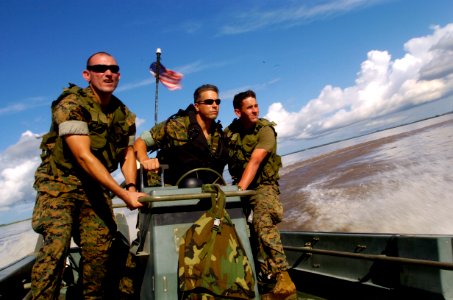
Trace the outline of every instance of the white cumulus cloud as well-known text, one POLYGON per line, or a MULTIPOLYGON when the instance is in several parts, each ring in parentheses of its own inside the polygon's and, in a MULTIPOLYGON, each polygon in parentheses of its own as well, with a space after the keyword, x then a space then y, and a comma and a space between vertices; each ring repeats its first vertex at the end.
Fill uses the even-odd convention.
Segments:
POLYGON ((327 85, 322 89, 318 97, 311 100, 297 112, 287 111, 281 103, 273 103, 269 108, 265 117, 276 122, 279 139, 285 140, 297 138, 301 139, 310 138, 370 118, 382 116, 404 109, 440 99, 453 94, 453 23, 442 27, 434 26, 432 34, 411 39, 403 46, 406 52, 403 57, 394 59, 388 51, 380 50, 368 51, 367 60, 362 63, 353 86, 343 88, 327 85))
POLYGON ((15 145, 13 145, 0 154, 0 193, 2 196, 0 199, 0 210, 4 211, 9 209, 11 205, 19 204, 33 201, 34 197, 33 182, 33 175, 40 162, 39 153, 39 145, 40 141, 39 136, 29 131, 26 131, 15 145))

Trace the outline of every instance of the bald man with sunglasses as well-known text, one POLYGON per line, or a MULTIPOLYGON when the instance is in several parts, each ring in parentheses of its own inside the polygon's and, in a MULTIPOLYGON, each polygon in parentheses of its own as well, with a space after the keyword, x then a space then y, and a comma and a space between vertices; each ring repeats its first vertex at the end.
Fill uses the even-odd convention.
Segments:
MULTIPOLYGON (((188 106, 185 110, 181 110, 167 120, 156 125, 148 131, 143 132, 134 144, 138 160, 145 170, 150 171, 150 174, 157 173, 161 164, 166 164, 170 167, 164 173, 165 184, 175 185, 182 175, 195 168, 210 168, 222 174, 227 161, 227 152, 225 146, 221 124, 216 119, 219 113, 221 101, 218 96, 218 88, 210 84, 206 84, 197 88, 194 93, 193 103, 188 106), (148 151, 158 151, 156 159, 148 157, 148 151)), ((216 177, 208 172, 198 174, 197 184, 214 182, 216 177)), ((150 182, 149 186, 157 183, 150 182)))
POLYGON ((86 89, 71 84, 52 104, 52 121, 50 131, 44 136, 41 144, 42 154, 42 162, 35 174, 35 187, 37 194, 32 220, 32 228, 44 238, 32 271, 32 299, 58 299, 65 261, 70 246, 71 238, 81 247, 81 278, 83 293, 76 298, 91 299, 106 299, 104 280, 107 274, 108 264, 112 242, 117 229, 113 213, 110 192, 121 198, 131 210, 142 206, 138 199, 146 195, 135 190, 136 174, 136 160, 133 146, 136 131, 135 116, 113 93, 119 83, 120 75, 116 60, 107 52, 99 52, 92 55, 87 61, 87 66, 82 75, 89 85, 86 89), (121 187, 110 174, 120 166, 126 182, 126 188, 121 187))

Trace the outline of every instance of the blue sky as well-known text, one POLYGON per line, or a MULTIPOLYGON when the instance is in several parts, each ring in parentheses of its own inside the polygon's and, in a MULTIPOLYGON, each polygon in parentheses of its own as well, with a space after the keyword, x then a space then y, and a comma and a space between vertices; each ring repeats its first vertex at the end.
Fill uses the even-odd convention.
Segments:
POLYGON ((0 1, 0 83, 0 120, 3 136, 0 142, 0 190, 3 196, 0 202, 0 223, 29 216, 34 198, 33 173, 39 163, 38 136, 48 130, 50 123, 50 103, 70 81, 85 87, 81 74, 88 56, 100 50, 113 53, 121 67, 121 81, 116 93, 138 116, 138 132, 151 128, 154 122, 154 104, 155 84, 148 71, 149 64, 154 61, 156 48, 162 48, 162 62, 167 68, 184 73, 182 90, 170 91, 159 85, 159 122, 190 103, 194 89, 205 82, 218 85, 223 100, 219 118, 225 127, 233 120, 232 101, 234 94, 249 88, 256 91, 262 115, 277 122, 280 154, 286 153, 334 140, 353 136, 453 110, 453 5, 451 0, 422 1, 418 0, 257 1, 84 1, 0 1))

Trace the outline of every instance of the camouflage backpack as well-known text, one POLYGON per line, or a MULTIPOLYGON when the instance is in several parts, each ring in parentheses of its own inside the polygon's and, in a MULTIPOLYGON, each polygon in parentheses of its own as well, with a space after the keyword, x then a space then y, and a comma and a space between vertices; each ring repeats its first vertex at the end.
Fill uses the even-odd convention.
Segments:
POLYGON ((246 299, 254 298, 254 280, 252 267, 231 220, 225 209, 225 196, 219 185, 208 184, 202 186, 203 192, 211 192, 212 207, 201 216, 187 231, 183 237, 179 250, 178 270, 180 299, 223 298, 246 299))

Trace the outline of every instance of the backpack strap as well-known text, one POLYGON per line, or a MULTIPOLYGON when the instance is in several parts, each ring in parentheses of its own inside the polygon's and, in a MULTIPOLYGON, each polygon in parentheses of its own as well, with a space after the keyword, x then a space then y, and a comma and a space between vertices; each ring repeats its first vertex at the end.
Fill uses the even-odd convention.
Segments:
POLYGON ((199 255, 199 258, 202 259, 208 254, 212 253, 214 246, 215 237, 221 230, 221 224, 226 212, 225 211, 225 195, 223 191, 218 184, 204 184, 202 187, 202 192, 211 192, 211 208, 210 210, 214 217, 213 227, 212 229, 211 236, 205 247, 204 246, 202 250, 199 255))
POLYGON ((216 219, 218 219, 222 220, 225 214, 225 205, 226 203, 225 199, 225 195, 219 184, 205 184, 203 185, 202 186, 202 192, 207 193, 211 193, 211 203, 212 205, 210 210, 211 210, 214 215, 216 219))

